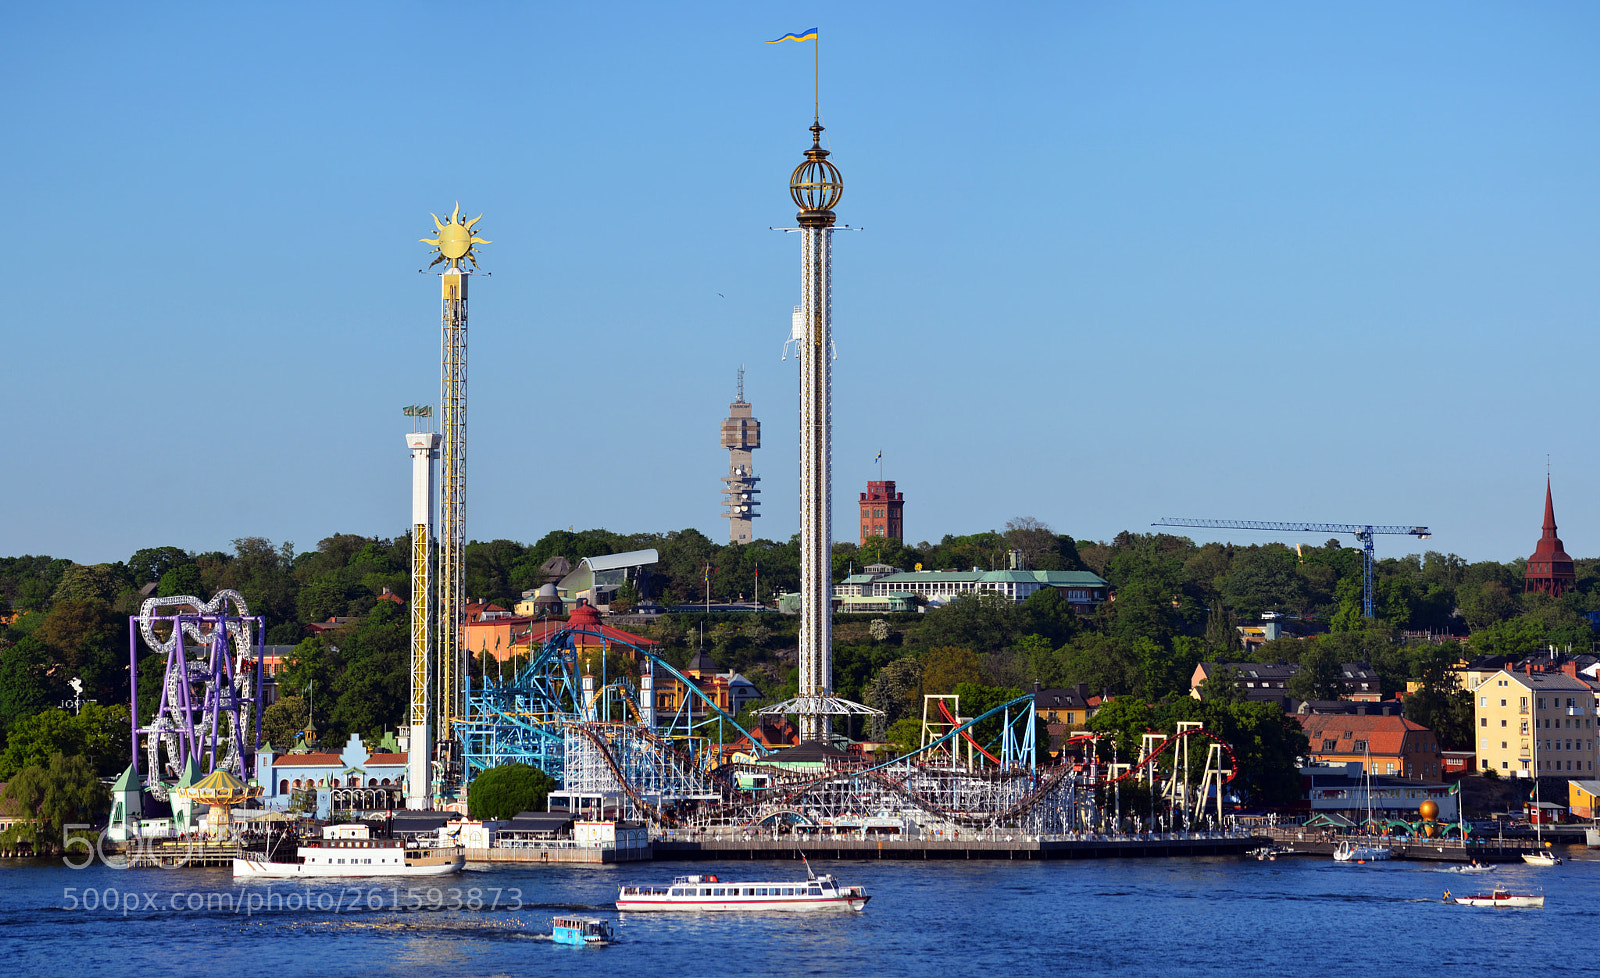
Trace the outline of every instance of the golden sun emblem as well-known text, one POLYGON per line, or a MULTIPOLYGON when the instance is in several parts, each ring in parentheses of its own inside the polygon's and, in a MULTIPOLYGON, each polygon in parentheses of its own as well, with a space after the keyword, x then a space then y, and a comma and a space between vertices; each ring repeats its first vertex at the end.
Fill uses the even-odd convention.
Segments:
POLYGON ((419 239, 421 243, 432 244, 438 253, 429 268, 446 261, 450 267, 460 269, 463 258, 471 263, 474 269, 478 268, 473 245, 493 242, 474 236, 473 226, 482 219, 482 215, 467 222, 461 222, 459 202, 447 221, 441 221, 437 215, 431 214, 439 236, 434 239, 419 239))

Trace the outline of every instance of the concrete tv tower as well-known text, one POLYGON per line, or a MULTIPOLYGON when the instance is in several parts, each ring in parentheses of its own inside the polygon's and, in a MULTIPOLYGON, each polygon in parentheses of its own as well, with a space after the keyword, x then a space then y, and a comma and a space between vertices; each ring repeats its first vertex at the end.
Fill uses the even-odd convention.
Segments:
POLYGON ((730 414, 721 424, 721 445, 730 451, 729 473, 723 479, 726 511, 720 515, 730 519, 730 544, 747 544, 754 539, 752 519, 759 517, 756 484, 761 480, 753 474, 752 451, 760 447, 760 422, 752 416, 752 406, 744 399, 744 366, 739 368, 736 397, 730 406, 730 414))
POLYGON ((823 130, 818 117, 810 128, 814 142, 790 177, 790 193, 799 210, 797 221, 802 239, 802 301, 794 336, 800 367, 800 573, 799 684, 796 697, 760 712, 797 715, 801 741, 823 741, 830 731, 829 717, 849 714, 870 715, 879 712, 833 696, 831 669, 832 618, 831 367, 833 344, 831 325, 831 243, 837 217, 833 210, 842 196, 842 177, 819 142, 823 130))

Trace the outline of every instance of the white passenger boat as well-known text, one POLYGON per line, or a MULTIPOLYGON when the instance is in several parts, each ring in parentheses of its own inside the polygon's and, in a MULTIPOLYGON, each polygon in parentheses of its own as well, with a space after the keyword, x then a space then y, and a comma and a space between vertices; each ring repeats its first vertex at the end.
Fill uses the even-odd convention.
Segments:
POLYGON ((1525 852, 1521 854, 1522 860, 1529 865, 1549 867, 1562 864, 1562 858, 1547 850, 1535 852, 1525 852))
POLYGON ((1356 845, 1347 840, 1337 847, 1333 855, 1334 861, 1345 862, 1363 862, 1389 860, 1392 856, 1391 850, 1387 847, 1367 845, 1356 845))
POLYGON ((1528 907, 1543 908, 1545 897, 1541 894, 1522 894, 1512 893, 1500 887, 1496 887, 1489 893, 1456 897, 1455 902, 1460 905, 1480 907, 1528 907))
POLYGON ((671 886, 621 886, 616 904, 618 911, 861 911, 870 898, 860 886, 841 887, 831 874, 814 875, 808 867, 806 881, 760 882, 725 880, 715 875, 676 876, 671 886))
POLYGON ((443 876, 459 872, 464 864, 465 849, 460 847, 405 842, 400 840, 372 839, 366 824, 343 824, 324 827, 322 839, 301 843, 292 857, 277 856, 273 853, 247 853, 233 860, 233 875, 237 878, 327 878, 443 876))

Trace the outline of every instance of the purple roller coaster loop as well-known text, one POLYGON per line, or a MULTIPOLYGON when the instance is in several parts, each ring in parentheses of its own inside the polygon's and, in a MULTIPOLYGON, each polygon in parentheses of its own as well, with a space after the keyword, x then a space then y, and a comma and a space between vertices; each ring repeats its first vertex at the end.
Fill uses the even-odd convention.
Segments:
MULTIPOLYGON (((255 774, 255 750, 260 742, 266 626, 264 617, 197 614, 183 614, 168 616, 130 616, 130 729, 132 764, 135 774, 140 774, 139 735, 159 736, 164 732, 154 724, 173 707, 181 714, 183 725, 170 732, 179 740, 179 756, 174 759, 180 768, 206 750, 211 771, 216 769, 218 744, 224 723, 229 726, 233 744, 239 745, 236 772, 243 781, 255 774), (167 656, 158 705, 150 727, 139 727, 138 653, 140 625, 146 621, 171 623, 174 639, 167 656), (254 629, 254 690, 250 701, 239 695, 232 644, 229 640, 229 624, 254 629), (186 625, 210 631, 211 641, 204 674, 191 671, 185 643, 186 625), (205 694, 199 707, 209 743, 202 744, 196 732, 192 681, 204 681, 205 694), (253 707, 253 737, 246 748, 243 722, 238 711, 247 704, 253 707), (177 693, 177 702, 169 704, 169 689, 177 693)), ((159 777, 160 771, 144 772, 152 779, 159 777)))

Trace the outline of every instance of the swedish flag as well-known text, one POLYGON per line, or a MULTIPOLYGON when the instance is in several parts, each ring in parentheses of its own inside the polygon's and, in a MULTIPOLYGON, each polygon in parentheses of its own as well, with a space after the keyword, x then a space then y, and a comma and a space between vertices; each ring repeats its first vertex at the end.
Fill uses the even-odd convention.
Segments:
POLYGON ((792 40, 797 42, 801 42, 809 40, 816 40, 818 36, 818 28, 812 28, 803 32, 787 34, 776 39, 766 42, 770 44, 780 43, 787 40, 792 40))

